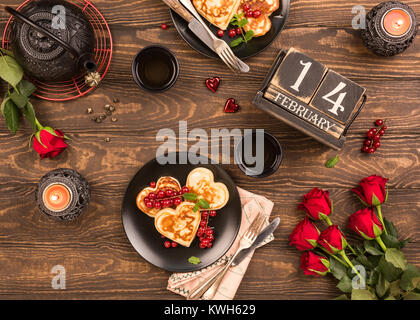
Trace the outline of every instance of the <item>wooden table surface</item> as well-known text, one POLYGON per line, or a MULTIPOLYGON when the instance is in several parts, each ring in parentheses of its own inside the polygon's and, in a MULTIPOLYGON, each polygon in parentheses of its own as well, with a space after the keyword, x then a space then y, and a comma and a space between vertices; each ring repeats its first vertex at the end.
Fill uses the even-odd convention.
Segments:
MULTIPOLYGON (((159 128, 178 128, 178 121, 187 120, 189 129, 202 128, 210 132, 210 128, 262 128, 276 135, 284 149, 284 161, 276 174, 263 180, 248 178, 233 164, 224 166, 238 186, 267 197, 275 203, 272 217, 281 217, 281 223, 275 234, 276 240, 256 252, 236 296, 240 299, 328 299, 339 295, 335 280, 304 276, 299 269, 299 252, 288 245, 288 235, 304 215, 296 209, 302 196, 313 187, 328 189, 335 204, 333 222, 345 226, 349 215, 359 209, 360 205, 350 191, 363 177, 378 174, 389 178, 389 201, 383 209, 384 215, 395 223, 402 236, 413 239, 404 250, 410 262, 420 266, 420 163, 420 75, 420 36, 404 54, 391 58, 379 58, 363 47, 358 31, 351 29, 352 6, 358 4, 370 9, 378 1, 344 1, 334 0, 312 1, 292 0, 290 15, 284 30, 272 46, 262 53, 248 60, 252 72, 240 76, 231 74, 222 63, 204 57, 192 50, 177 33, 171 21, 168 8, 159 0, 94 0, 95 4, 103 13, 110 25, 115 47, 110 71, 94 93, 71 102, 55 103, 32 99, 41 122, 62 130, 71 137, 70 148, 54 160, 39 160, 36 153, 28 149, 28 139, 31 131, 27 123, 22 122, 22 129, 13 136, 1 120, 0 128, 0 298, 63 299, 176 299, 181 297, 166 290, 169 273, 150 265, 137 254, 125 236, 121 221, 121 203, 126 186, 138 169, 154 156, 159 143, 155 138, 159 128), (368 103, 349 131, 347 141, 341 152, 335 152, 257 109, 251 102, 278 51, 293 46, 368 89, 368 103), (86 176, 92 188, 92 200, 86 213, 79 220, 66 224, 53 221, 41 214, 35 206, 34 191, 38 181, 46 172, 59 167, 73 168, 86 176), (180 77, 175 86, 166 93, 154 95, 141 91, 131 79, 131 61, 141 47, 157 43, 165 45, 176 53, 180 64, 180 77), (377 117, 389 120, 388 130, 382 141, 383 147, 374 155, 362 154, 360 150, 366 133, 377 117), (93 123, 85 111, 89 107, 99 114, 114 97, 121 100, 116 106, 118 122, 93 123), (62 264, 66 269, 66 290, 53 290, 51 268, 62 264), (205 78, 220 76, 224 82, 215 95, 202 85, 205 78), (222 107, 229 96, 236 98, 242 109, 237 114, 225 114, 222 107), (338 153, 341 159, 334 169, 325 169, 324 162, 338 153), (165 31, 160 28, 161 23, 169 23, 169 29, 165 31), (112 138, 108 144, 104 141, 106 137, 112 138)), ((414 10, 420 15, 420 1, 407 0, 414 10)), ((0 30, 4 28, 8 16, 0 10, 0 30)), ((3 0, 1 5, 17 6, 21 1, 3 0)), ((350 241, 359 241, 352 233, 346 232, 350 241)))

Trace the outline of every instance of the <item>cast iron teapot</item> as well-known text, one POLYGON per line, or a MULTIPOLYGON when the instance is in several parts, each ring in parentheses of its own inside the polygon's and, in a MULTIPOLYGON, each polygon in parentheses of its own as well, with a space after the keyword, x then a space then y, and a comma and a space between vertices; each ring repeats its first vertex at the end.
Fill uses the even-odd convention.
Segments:
POLYGON ((48 83, 66 81, 85 72, 92 73, 98 68, 93 60, 95 37, 91 24, 82 11, 76 6, 68 2, 59 0, 35 0, 30 2, 19 12, 9 7, 4 9, 15 17, 12 28, 11 39, 12 51, 27 75, 40 81, 48 83))

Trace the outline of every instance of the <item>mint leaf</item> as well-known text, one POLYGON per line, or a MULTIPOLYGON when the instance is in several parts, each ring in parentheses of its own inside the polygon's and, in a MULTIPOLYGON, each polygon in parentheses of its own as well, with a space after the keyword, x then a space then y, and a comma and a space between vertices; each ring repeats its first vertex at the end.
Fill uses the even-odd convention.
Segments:
POLYGON ((188 260, 189 263, 196 265, 200 263, 201 262, 200 258, 193 256, 191 256, 188 260))
POLYGON ((197 199, 197 195, 193 193, 185 193, 182 195, 185 200, 194 201, 197 199))
POLYGON ((19 114, 18 109, 14 103, 11 99, 8 99, 5 104, 4 109, 4 116, 6 120, 6 124, 9 130, 15 134, 16 134, 17 131, 19 127, 19 114))
POLYGON ((246 18, 242 18, 244 19, 239 20, 238 25, 241 29, 242 28, 248 24, 248 20, 246 18))
POLYGON ((198 211, 200 207, 199 207, 198 203, 196 203, 193 208, 193 210, 192 208, 193 212, 197 212, 198 211))
POLYGON ((244 40, 241 36, 240 38, 238 38, 230 42, 230 47, 232 47, 232 48, 237 46, 244 42, 244 40))
POLYGON ((325 167, 330 168, 334 168, 335 166, 339 161, 339 157, 337 154, 335 157, 330 159, 325 163, 325 167))
POLYGON ((210 209, 210 204, 204 199, 200 199, 197 203, 199 206, 200 207, 204 209, 210 209))
POLYGON ((247 42, 252 39, 254 35, 254 31, 252 30, 250 30, 246 32, 245 35, 245 42, 247 42))

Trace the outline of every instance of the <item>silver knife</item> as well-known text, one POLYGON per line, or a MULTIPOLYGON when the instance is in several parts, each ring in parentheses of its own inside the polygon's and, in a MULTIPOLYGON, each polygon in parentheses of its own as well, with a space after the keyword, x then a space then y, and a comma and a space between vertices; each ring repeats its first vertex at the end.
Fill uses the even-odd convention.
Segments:
MULTIPOLYGON (((178 0, 163 0, 164 4, 165 3, 185 20, 188 22, 188 28, 208 47, 215 52, 213 44, 214 42, 212 37, 200 21, 191 14, 189 10, 182 5, 178 0)), ((242 61, 238 57, 237 61, 239 65, 241 72, 248 73, 250 69, 249 66, 242 61)))
POLYGON ((274 231, 278 226, 280 222, 280 218, 275 218, 258 236, 255 241, 251 246, 250 248, 242 250, 237 256, 233 262, 231 266, 235 266, 241 263, 251 251, 253 251, 264 242, 267 237, 274 232, 274 231))

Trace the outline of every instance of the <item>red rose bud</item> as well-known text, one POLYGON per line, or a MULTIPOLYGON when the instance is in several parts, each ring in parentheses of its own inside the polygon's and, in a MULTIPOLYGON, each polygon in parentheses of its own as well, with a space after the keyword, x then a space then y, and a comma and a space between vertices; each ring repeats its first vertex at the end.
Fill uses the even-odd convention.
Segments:
POLYGON ((344 250, 347 246, 347 242, 344 236, 337 225, 331 225, 322 232, 321 233, 319 238, 318 243, 331 253, 334 254, 338 253, 344 250))
POLYGON ((300 222, 289 236, 290 244, 291 246, 295 246, 298 250, 304 251, 313 249, 317 246, 317 242, 319 238, 320 232, 316 226, 311 222, 309 218, 306 218, 300 222))
POLYGON ((303 201, 299 204, 298 209, 303 210, 312 218, 316 220, 325 219, 329 216, 332 211, 332 207, 331 202, 329 198, 329 192, 316 188, 314 188, 308 193, 303 197, 303 201))
POLYGON ((354 231, 364 238, 368 240, 372 240, 378 237, 382 234, 383 230, 383 225, 376 216, 374 212, 371 208, 367 208, 360 210, 350 216, 348 224, 348 228, 354 231))
POLYGON ((62 152, 67 148, 67 144, 65 142, 66 137, 61 130, 55 130, 49 127, 44 127, 38 131, 35 135, 33 141, 33 147, 38 154, 40 155, 41 159, 48 158, 54 158, 62 152))
POLYGON ((359 188, 353 188, 352 190, 361 201, 367 206, 379 206, 387 200, 387 194, 388 194, 386 186, 388 179, 384 178, 380 176, 373 175, 363 179, 359 184, 359 188))
POLYGON ((308 275, 321 276, 325 276, 330 270, 330 264, 328 260, 326 258, 316 254, 311 251, 306 251, 302 254, 301 259, 301 263, 300 267, 304 272, 304 274, 308 275))

